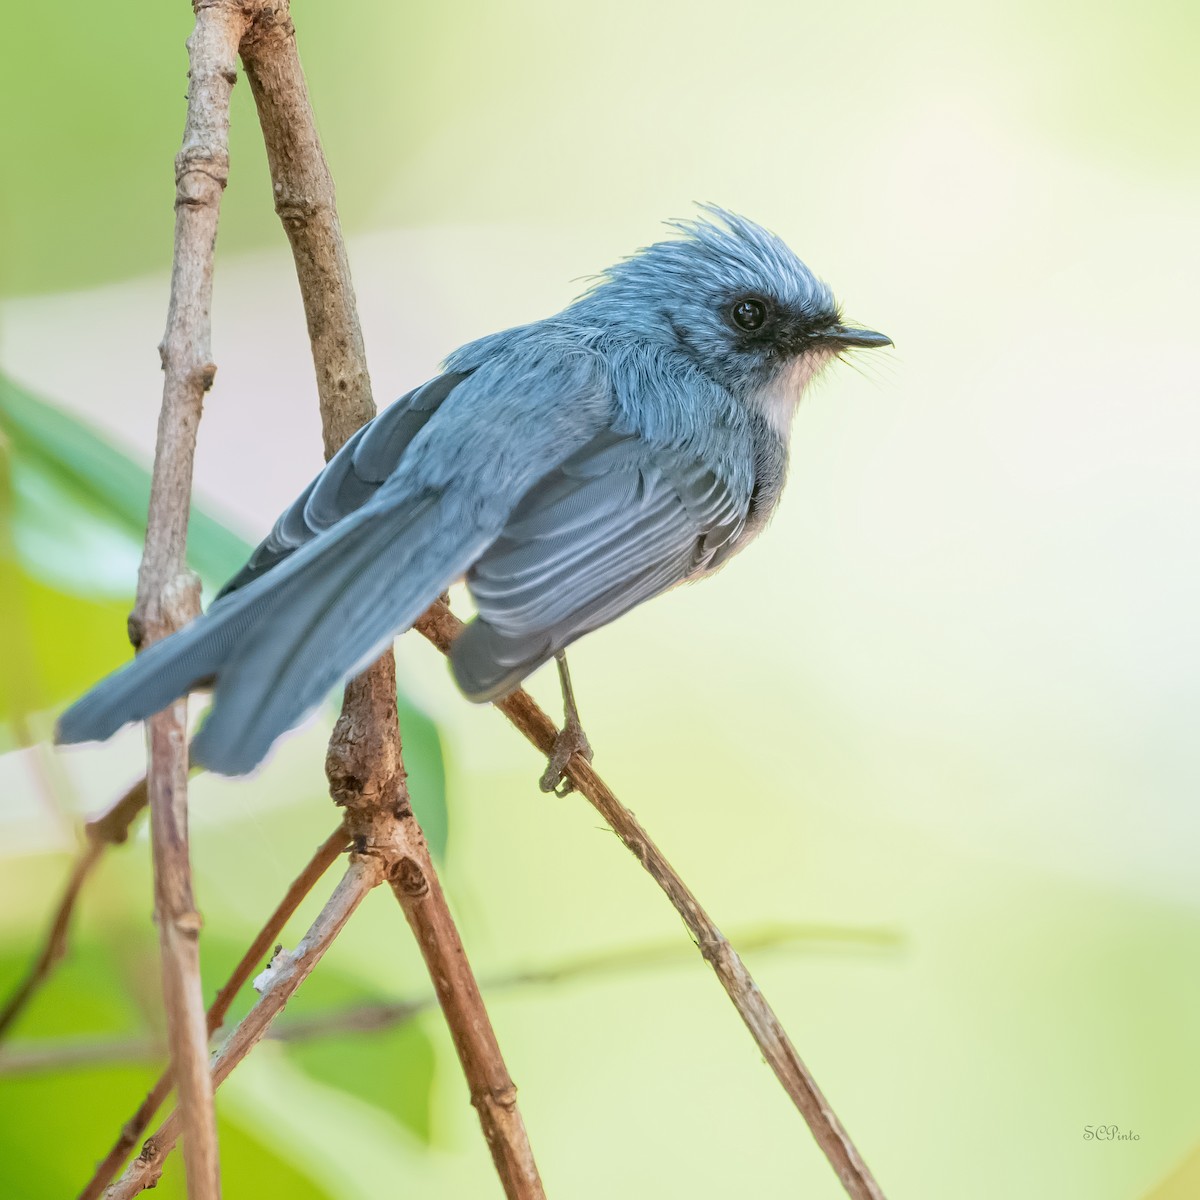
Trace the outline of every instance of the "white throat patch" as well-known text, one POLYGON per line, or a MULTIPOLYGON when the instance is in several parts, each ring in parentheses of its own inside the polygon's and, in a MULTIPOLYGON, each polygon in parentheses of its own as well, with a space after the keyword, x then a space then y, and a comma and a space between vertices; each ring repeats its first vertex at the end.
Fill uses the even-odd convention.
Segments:
POLYGON ((770 426, 783 442, 789 441, 795 411, 806 387, 825 365, 835 352, 832 347, 815 347, 796 358, 789 366, 781 370, 772 381, 754 395, 753 402, 757 404, 770 426))

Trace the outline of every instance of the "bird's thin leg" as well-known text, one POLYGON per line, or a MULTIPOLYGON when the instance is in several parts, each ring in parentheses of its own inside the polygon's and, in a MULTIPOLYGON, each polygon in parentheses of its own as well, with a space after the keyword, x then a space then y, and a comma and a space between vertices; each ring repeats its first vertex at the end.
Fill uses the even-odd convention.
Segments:
POLYGON ((555 656, 563 698, 564 712, 564 724, 556 737, 546 770, 539 781, 543 792, 553 792, 560 797, 569 794, 573 789, 572 783, 565 778, 565 769, 571 757, 578 752, 589 762, 593 759, 593 750, 581 724, 575 700, 565 653, 560 651, 555 656))

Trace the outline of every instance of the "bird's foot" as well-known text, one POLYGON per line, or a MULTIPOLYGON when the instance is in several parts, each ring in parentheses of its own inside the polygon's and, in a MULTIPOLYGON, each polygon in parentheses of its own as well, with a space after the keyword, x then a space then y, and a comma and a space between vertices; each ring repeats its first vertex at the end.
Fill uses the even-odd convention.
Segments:
POLYGON ((593 750, 583 729, 577 719, 568 719, 556 736, 546 770, 540 778, 539 785, 542 791, 564 797, 574 790, 574 786, 565 773, 568 762, 578 752, 590 763, 593 758, 593 750))
POLYGON ((546 770, 538 781, 542 791, 564 797, 574 790, 574 786, 566 776, 566 768, 571 758, 578 752, 588 762, 592 761, 594 752, 581 724, 575 702, 565 655, 560 652, 556 657, 564 704, 564 725, 556 735, 546 770))

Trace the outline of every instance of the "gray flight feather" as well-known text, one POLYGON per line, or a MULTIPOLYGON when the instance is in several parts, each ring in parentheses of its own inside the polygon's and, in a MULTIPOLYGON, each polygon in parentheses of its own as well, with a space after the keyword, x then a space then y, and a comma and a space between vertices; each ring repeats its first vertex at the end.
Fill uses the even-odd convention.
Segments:
POLYGON ((282 515, 243 568, 218 592, 218 600, 266 572, 289 554, 369 500, 396 469, 406 448, 465 374, 449 372, 406 394, 353 434, 321 472, 282 515))
POLYGON ((689 456, 651 447, 637 437, 607 433, 547 475, 515 508, 501 535, 470 569, 467 580, 480 615, 454 644, 451 655, 456 680, 472 700, 492 700, 581 635, 612 620, 645 599, 708 570, 717 552, 740 533, 749 504, 747 481, 738 489, 689 456))

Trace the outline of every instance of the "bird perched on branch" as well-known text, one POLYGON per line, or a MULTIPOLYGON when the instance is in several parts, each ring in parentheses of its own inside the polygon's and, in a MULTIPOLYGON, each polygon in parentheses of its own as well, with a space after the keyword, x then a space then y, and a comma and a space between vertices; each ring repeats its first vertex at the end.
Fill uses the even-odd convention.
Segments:
POLYGON ((761 530, 778 502, 785 476, 792 415, 805 387, 827 362, 848 349, 889 345, 886 335, 845 325, 830 290, 775 236, 744 218, 709 207, 709 220, 676 224, 677 237, 653 244, 608 270, 591 290, 556 316, 474 341, 449 355, 442 374, 397 401, 357 432, 327 464, 201 617, 102 681, 63 714, 57 732, 60 743, 105 739, 130 721, 146 718, 197 686, 213 686, 213 707, 192 746, 192 760, 220 774, 245 774, 261 762, 275 740, 317 706, 335 686, 373 660, 453 582, 464 576, 479 612, 451 647, 451 664, 460 689, 474 702, 498 699, 577 639, 669 587, 714 572, 761 530))

